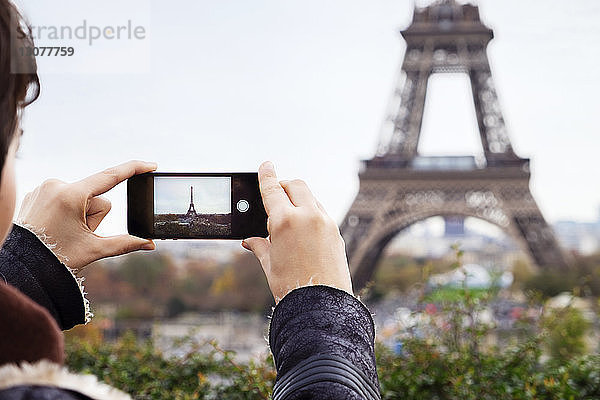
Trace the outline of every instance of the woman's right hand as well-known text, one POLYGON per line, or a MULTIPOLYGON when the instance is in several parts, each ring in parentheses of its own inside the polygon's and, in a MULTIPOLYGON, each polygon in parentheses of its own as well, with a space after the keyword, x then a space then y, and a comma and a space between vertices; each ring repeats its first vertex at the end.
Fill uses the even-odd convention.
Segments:
POLYGON ((276 303, 295 288, 311 285, 323 285, 335 287, 352 294, 352 285, 345 250, 345 246, 337 225, 327 214, 321 205, 311 192, 305 182, 299 180, 278 182, 272 162, 264 162, 259 169, 259 184, 263 201, 268 217, 267 229, 270 235, 268 239, 255 237, 247 239, 242 242, 243 247, 253 252, 260 262, 276 303))
POLYGON ((135 175, 156 170, 156 164, 139 161, 131 161, 126 163, 110 168, 74 183, 67 183, 56 180, 48 180, 33 191, 26 195, 19 213, 18 222, 30 229, 50 243, 56 256, 70 268, 77 271, 92 262, 102 258, 119 255, 139 250, 152 250, 156 247, 151 240, 135 237, 127 234, 107 237, 98 236, 95 232, 98 226, 111 209, 110 200, 100 196, 118 184, 135 175))

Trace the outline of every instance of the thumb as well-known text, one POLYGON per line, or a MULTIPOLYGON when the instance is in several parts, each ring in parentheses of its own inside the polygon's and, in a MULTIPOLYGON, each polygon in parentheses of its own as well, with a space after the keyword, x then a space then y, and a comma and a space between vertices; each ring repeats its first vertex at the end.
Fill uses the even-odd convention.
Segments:
POLYGON ((120 255, 140 250, 155 250, 155 245, 151 240, 139 238, 131 235, 124 234, 120 235, 107 237, 100 237, 99 239, 102 257, 108 257, 120 255))
MULTIPOLYGON (((257 237, 252 237, 242 241, 242 246, 248 250, 252 251, 259 261, 260 261, 262 265, 264 260, 268 259, 269 252, 271 245, 270 241, 268 239, 257 237)), ((265 266, 263 265, 263 269, 265 266)))

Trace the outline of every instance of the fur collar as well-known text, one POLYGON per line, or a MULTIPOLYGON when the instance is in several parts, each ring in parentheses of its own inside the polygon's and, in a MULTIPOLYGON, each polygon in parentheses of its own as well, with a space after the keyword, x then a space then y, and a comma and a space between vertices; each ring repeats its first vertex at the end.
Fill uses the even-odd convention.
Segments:
POLYGON ((27 385, 50 386, 75 391, 97 400, 131 400, 130 396, 106 384, 99 382, 95 376, 71 373, 65 368, 59 365, 46 360, 42 360, 33 364, 23 362, 18 366, 14 364, 6 364, 0 367, 0 390, 4 390, 12 387, 27 385))

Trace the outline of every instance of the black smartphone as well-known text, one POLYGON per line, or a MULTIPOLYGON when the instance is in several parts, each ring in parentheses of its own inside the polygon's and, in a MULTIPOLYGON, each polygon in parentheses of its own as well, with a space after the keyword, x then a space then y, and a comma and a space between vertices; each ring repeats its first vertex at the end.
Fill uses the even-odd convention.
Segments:
POLYGON ((256 236, 267 237, 267 217, 259 190, 257 173, 169 173, 155 172, 137 175, 127 180, 127 210, 128 230, 130 234, 140 237, 154 239, 243 239, 256 236))

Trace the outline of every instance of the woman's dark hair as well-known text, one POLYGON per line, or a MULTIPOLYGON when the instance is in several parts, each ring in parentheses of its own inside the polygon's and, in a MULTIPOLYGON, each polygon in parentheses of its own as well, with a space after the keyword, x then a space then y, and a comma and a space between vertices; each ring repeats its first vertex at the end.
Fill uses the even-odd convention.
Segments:
POLYGON ((0 172, 4 166, 9 146, 18 127, 21 110, 39 97, 40 85, 37 73, 37 66, 33 51, 27 52, 27 48, 31 49, 34 45, 30 27, 13 4, 8 0, 0 0, 0 172))

